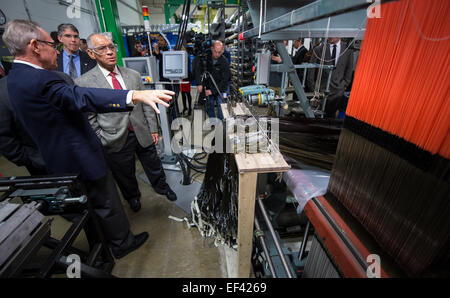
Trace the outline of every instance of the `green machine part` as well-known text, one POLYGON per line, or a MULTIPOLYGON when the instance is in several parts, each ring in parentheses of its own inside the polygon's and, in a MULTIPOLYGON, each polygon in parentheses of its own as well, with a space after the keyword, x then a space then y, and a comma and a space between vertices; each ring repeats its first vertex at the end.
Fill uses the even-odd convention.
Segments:
MULTIPOLYGON (((164 5, 164 10, 165 14, 166 24, 170 24, 170 18, 174 15, 178 8, 184 4, 184 0, 166 0, 165 4, 164 5)), ((242 0, 224 0, 224 2, 225 6, 230 5, 240 5, 241 1, 242 0)), ((208 4, 208 0, 190 0, 191 2, 191 7, 193 7, 192 4, 206 5, 208 4)))
POLYGON ((97 11, 102 32, 111 32, 113 36, 114 41, 118 46, 119 49, 117 55, 117 63, 119 66, 123 66, 122 58, 126 56, 125 44, 123 39, 122 32, 116 0, 95 0, 97 11))

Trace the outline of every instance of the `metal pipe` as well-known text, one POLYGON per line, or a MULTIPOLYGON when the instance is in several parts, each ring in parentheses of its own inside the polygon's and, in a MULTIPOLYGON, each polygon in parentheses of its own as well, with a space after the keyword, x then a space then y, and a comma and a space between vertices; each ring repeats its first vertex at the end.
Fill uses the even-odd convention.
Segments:
POLYGON ((262 201, 260 198, 257 198, 258 203, 262 214, 265 221, 273 238, 275 245, 281 260, 285 270, 289 278, 293 278, 293 277, 280 244, 277 237, 276 233, 271 223, 262 201))
POLYGON ((299 253, 298 259, 301 261, 306 247, 306 244, 308 236, 310 224, 310 221, 308 220, 305 230, 304 234, 303 239, 299 253))
POLYGON ((261 234, 257 233, 259 234, 256 235, 259 239, 263 248, 263 251, 266 258, 267 264, 268 262, 269 269, 272 275, 272 277, 276 278, 278 276, 277 275, 272 262, 269 251, 268 250, 267 245, 264 239, 265 236, 264 235, 261 230, 259 223, 259 222, 255 216, 254 220, 255 226, 257 230, 257 231, 261 231, 261 234))

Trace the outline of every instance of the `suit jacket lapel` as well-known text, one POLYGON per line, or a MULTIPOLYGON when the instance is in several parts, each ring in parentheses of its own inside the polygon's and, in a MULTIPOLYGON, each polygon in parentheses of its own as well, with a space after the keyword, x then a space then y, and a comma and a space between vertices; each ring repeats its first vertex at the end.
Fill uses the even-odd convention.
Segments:
POLYGON ((106 79, 106 78, 101 71, 98 65, 93 69, 92 75, 93 75, 97 86, 98 84, 99 88, 110 88, 111 90, 111 86, 106 79))
POLYGON ((85 57, 83 56, 81 51, 79 52, 80 54, 80 70, 81 74, 84 74, 86 72, 87 68, 87 63, 85 57))
POLYGON ((124 81, 126 89, 129 90, 131 90, 136 89, 134 81, 129 75, 128 71, 122 67, 118 66, 118 68, 124 81))

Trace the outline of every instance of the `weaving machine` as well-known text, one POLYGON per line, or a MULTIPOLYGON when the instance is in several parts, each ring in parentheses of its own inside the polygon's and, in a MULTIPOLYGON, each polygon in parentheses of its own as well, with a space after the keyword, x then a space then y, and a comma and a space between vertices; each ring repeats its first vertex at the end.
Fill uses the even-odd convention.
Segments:
MULTIPOLYGON (((301 230, 301 243, 297 259, 292 260, 294 255, 277 246, 279 261, 284 264, 289 277, 363 277, 448 276, 450 266, 448 181, 449 157, 448 114, 448 83, 436 74, 448 74, 448 66, 437 58, 432 66, 420 62, 413 56, 408 60, 401 57, 411 43, 428 45, 421 49, 421 55, 447 57, 450 32, 441 25, 439 31, 430 31, 432 21, 442 25, 449 8, 445 2, 436 0, 435 7, 426 7, 422 2, 406 1, 382 1, 381 10, 385 16, 368 20, 367 31, 364 38, 367 49, 359 62, 345 120, 331 122, 308 119, 296 120, 280 118, 280 139, 279 152, 300 162, 300 170, 307 164, 332 171, 329 185, 323 195, 316 195, 301 204, 300 209, 307 219, 301 230), (411 86, 419 84, 425 90, 427 85, 438 88, 431 105, 417 103, 418 108, 414 111, 411 104, 414 92, 411 86), (297 145, 291 135, 302 132, 302 126, 330 137, 318 142, 311 133, 309 141, 297 145), (413 76, 397 76, 400 70, 413 76), (287 146, 299 148, 297 152, 282 146, 287 146), (310 143, 315 150, 304 150, 310 143), (393 63, 402 61, 389 67, 381 63, 393 63), (383 55, 394 60, 382 60, 383 55), (316 155, 320 147, 322 156, 316 155)), ((268 18, 259 19, 260 1, 248 1, 254 23, 260 26, 242 33, 244 38, 287 39, 291 36, 332 36, 362 38, 366 26, 348 24, 345 20, 366 20, 366 8, 371 4, 364 1, 350 1, 343 3, 321 0, 283 15, 272 1, 266 1, 268 18), (332 25, 326 26, 326 21, 331 15, 332 25), (361 17, 350 18, 354 13, 361 17)), ((251 154, 243 155, 235 154, 239 170, 239 194, 244 193, 246 200, 239 200, 238 242, 239 277, 247 277, 250 269, 248 265, 250 240, 253 224, 255 200, 267 205, 260 193, 253 190, 256 180, 255 174, 245 176, 245 166, 253 158, 251 154)), ((273 168, 269 171, 284 172, 283 178, 295 197, 312 183, 301 171, 273 168)), ((265 238, 263 267, 266 276, 279 276, 267 245, 268 233, 261 234, 261 217, 257 216, 254 222, 256 229, 254 247, 260 239, 265 238)), ((305 117, 314 118, 310 105, 291 68, 289 72, 305 117)), ((225 118, 248 113, 257 119, 252 106, 239 104, 222 106, 225 118)), ((276 44, 283 57, 282 42, 276 44)))

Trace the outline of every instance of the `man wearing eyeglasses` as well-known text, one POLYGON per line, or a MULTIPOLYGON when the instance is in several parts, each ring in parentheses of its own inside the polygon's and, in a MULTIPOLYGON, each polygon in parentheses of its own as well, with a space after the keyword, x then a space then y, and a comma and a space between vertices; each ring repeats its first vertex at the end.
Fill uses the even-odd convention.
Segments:
MULTIPOLYGON (((137 155, 147 176, 155 191, 173 201, 178 198, 167 183, 163 167, 155 146, 158 142, 158 122, 153 109, 147 105, 138 104, 129 112, 99 114, 95 113, 89 113, 89 121, 106 150, 105 158, 124 198, 135 213, 141 209, 141 195, 136 177, 136 166, 135 155, 137 155)), ((144 90, 140 74, 132 69, 117 66, 117 48, 106 34, 100 33, 90 35, 87 40, 88 48, 88 55, 97 61, 97 66, 79 78, 75 80, 76 84, 82 87, 144 90)))
POLYGON ((63 44, 63 50, 58 57, 57 64, 58 62, 57 70, 63 72, 67 74, 73 79, 74 79, 89 71, 91 69, 96 66, 96 61, 90 58, 88 54, 80 50, 80 45, 81 43, 78 30, 74 25, 70 24, 60 24, 58 27, 58 37, 59 41, 63 44))
POLYGON ((147 231, 134 235, 130 230, 130 226, 112 177, 105 160, 102 145, 89 123, 84 113, 89 112, 99 113, 128 111, 138 103, 143 103, 151 106, 158 113, 157 103, 169 107, 167 103, 175 93, 167 90, 115 90, 96 88, 85 88, 69 85, 59 76, 50 70, 55 69, 58 51, 50 35, 34 22, 23 20, 13 20, 6 25, 2 38, 14 58, 11 71, 8 75, 7 87, 12 106, 18 119, 37 145, 48 169, 51 174, 60 175, 71 173, 79 174, 86 187, 87 197, 97 216, 101 227, 115 257, 120 259, 143 245, 149 237, 147 231))

